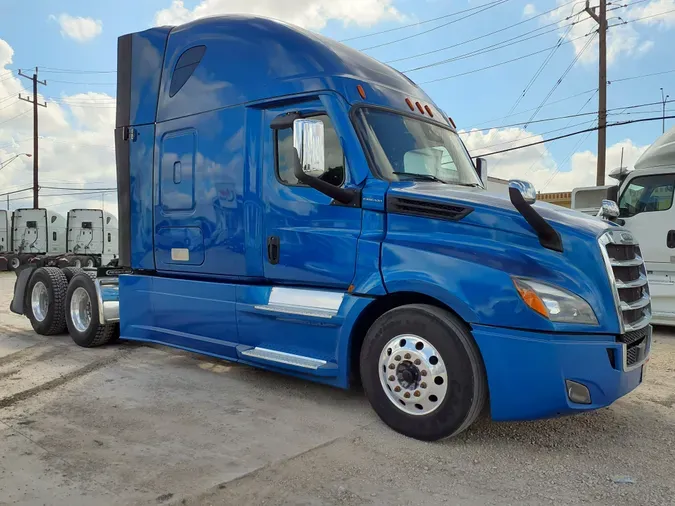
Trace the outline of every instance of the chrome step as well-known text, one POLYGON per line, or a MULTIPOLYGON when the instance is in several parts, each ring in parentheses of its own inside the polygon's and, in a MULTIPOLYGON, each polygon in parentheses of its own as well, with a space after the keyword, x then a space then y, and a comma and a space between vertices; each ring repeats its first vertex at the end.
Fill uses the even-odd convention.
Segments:
POLYGON ((258 359, 305 368, 315 370, 324 365, 328 362, 322 360, 298 355, 262 348, 255 347, 241 352, 242 356, 258 359))

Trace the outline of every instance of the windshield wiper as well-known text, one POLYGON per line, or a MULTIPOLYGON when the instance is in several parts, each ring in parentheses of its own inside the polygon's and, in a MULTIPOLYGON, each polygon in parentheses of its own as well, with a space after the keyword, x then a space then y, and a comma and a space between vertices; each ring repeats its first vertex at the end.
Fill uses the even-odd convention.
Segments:
POLYGON ((397 171, 396 171, 391 172, 396 175, 403 175, 407 176, 416 177, 432 181, 446 183, 446 182, 439 178, 435 176, 428 174, 416 173, 397 171))
POLYGON ((452 183, 460 186, 471 187, 481 187, 483 186, 477 183, 452 183))

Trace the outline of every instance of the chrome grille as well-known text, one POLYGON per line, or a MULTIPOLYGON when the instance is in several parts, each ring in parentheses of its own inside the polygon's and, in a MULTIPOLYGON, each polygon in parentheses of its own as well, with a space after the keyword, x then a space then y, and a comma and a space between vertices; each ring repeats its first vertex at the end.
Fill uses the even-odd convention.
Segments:
POLYGON ((618 311, 622 334, 635 331, 647 326, 651 319, 651 303, 646 270, 639 246, 631 233, 624 230, 610 230, 603 234, 599 240, 612 287, 616 305, 618 311))

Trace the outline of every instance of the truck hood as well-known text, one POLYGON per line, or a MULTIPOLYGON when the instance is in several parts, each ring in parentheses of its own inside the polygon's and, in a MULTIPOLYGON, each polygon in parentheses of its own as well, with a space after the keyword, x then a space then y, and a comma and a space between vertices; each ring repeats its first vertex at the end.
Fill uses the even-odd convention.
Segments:
MULTIPOLYGON (((470 211, 462 220, 464 224, 479 226, 527 236, 536 236, 535 232, 510 202, 509 197, 490 193, 481 188, 461 187, 447 184, 431 182, 403 182, 392 183, 388 193, 388 198, 416 199, 465 208, 470 211)), ((573 233, 596 237, 613 225, 603 220, 566 208, 543 202, 537 202, 533 206, 544 219, 564 236, 568 233, 573 233)))

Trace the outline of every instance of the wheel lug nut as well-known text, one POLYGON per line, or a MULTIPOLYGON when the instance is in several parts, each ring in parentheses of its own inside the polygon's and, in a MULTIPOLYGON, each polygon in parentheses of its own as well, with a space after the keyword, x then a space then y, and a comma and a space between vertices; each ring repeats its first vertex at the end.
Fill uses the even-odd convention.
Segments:
POLYGON ((395 364, 390 364, 389 367, 391 369, 395 369, 396 365, 395 367, 395 364))
POLYGON ((412 356, 408 353, 407 352, 404 356, 405 359, 410 359, 411 357, 412 356))
POLYGON ((395 392, 399 392, 401 391, 401 387, 400 386, 396 386, 394 389, 395 392))
POLYGON ((394 375, 390 375, 388 378, 389 381, 394 381, 395 379, 394 375))
POLYGON ((415 397, 419 397, 421 395, 419 391, 415 391, 414 394, 415 397))
POLYGON ((421 376, 427 376, 427 371, 423 370, 422 372, 421 370, 421 376))
POLYGON ((400 361, 401 360, 401 356, 400 355, 396 355, 395 358, 396 361, 400 361))
POLYGON ((409 398, 410 397, 410 393, 409 392, 405 392, 404 395, 405 398, 409 398))
POLYGON ((420 385, 421 388, 425 389, 427 386, 428 385, 424 382, 423 381, 420 385))
POLYGON ((421 360, 419 359, 415 359, 414 363, 415 365, 419 365, 421 364, 421 360))

